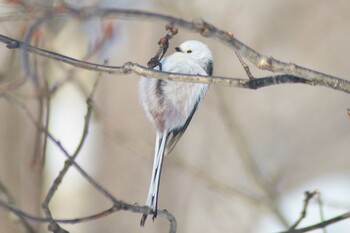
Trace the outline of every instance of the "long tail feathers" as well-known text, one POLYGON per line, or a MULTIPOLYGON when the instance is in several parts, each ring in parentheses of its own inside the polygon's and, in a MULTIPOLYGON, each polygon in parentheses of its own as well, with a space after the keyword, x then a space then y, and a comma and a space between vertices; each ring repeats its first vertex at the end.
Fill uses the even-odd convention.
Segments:
MULTIPOLYGON (((159 191, 160 179, 162 167, 163 159, 166 145, 168 136, 166 132, 162 134, 158 133, 157 134, 155 146, 154 160, 153 163, 152 175, 147 198, 145 205, 153 209, 153 220, 157 217, 158 195, 159 191)), ((144 226, 146 220, 148 215, 147 214, 143 214, 140 224, 142 226, 144 226)))

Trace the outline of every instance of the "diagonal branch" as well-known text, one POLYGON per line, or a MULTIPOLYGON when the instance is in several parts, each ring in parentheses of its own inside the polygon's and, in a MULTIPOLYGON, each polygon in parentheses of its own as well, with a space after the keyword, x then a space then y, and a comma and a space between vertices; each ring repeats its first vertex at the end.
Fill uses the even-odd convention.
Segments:
MULTIPOLYGON (((149 207, 145 206, 132 205, 116 199, 113 195, 92 178, 82 167, 73 160, 71 160, 71 163, 78 171, 95 189, 101 193, 107 198, 112 201, 113 205, 112 208, 116 208, 116 211, 122 210, 145 214, 149 214, 150 211, 152 211, 149 207)), ((49 139, 59 148, 68 159, 72 157, 66 149, 61 145, 60 141, 53 136, 44 125, 37 121, 26 105, 20 101, 5 92, 0 92, 0 96, 12 103, 16 105, 20 110, 24 112, 30 121, 41 131, 46 134, 49 139)), ((159 216, 166 218, 169 222, 169 233, 176 233, 177 225, 175 217, 172 214, 165 210, 158 210, 159 216)), ((63 222, 66 220, 58 221, 50 217, 45 220, 39 218, 35 219, 35 217, 25 213, 25 212, 18 210, 17 214, 22 214, 23 217, 38 221, 57 222, 63 222)), ((1 206, 11 211, 16 213, 16 209, 3 202, 0 199, 0 206, 1 206)), ((60 229, 54 228, 58 226, 55 224, 50 225, 56 230, 62 230, 60 229)))
MULTIPOLYGON (((50 219, 52 219, 52 217, 51 212, 49 208, 49 204, 67 172, 72 165, 73 161, 75 160, 82 148, 87 137, 91 119, 93 106, 93 99, 100 77, 99 75, 96 80, 91 92, 87 100, 87 112, 85 118, 84 126, 81 138, 79 143, 73 155, 66 160, 63 168, 55 179, 44 200, 42 204, 42 207, 44 211, 46 216, 50 219)), ((60 231, 65 232, 55 221, 51 221, 49 227, 49 228, 53 229, 51 228, 58 229, 55 231, 60 231)))
MULTIPOLYGON (((25 221, 27 219, 38 222, 51 222, 53 221, 57 223, 66 224, 74 224, 86 222, 95 220, 109 215, 115 212, 122 211, 120 210, 128 211, 136 213, 147 213, 150 209, 146 206, 141 206, 129 204, 122 201, 119 201, 109 208, 98 213, 91 215, 83 217, 70 219, 58 219, 46 218, 35 216, 16 208, 13 206, 2 200, 0 200, 0 206, 10 211, 25 221)), ((172 214, 165 210, 158 210, 158 214, 168 219, 170 223, 169 229, 169 233, 176 233, 177 224, 175 218, 172 214)), ((27 231, 30 233, 36 233, 33 231, 27 231)))
POLYGON ((345 219, 349 219, 350 217, 350 212, 347 212, 343 214, 338 216, 324 221, 310 226, 297 229, 292 229, 287 231, 279 232, 280 233, 299 233, 310 232, 317 229, 321 229, 332 224, 336 223, 345 219))
POLYGON ((131 18, 155 20, 160 21, 164 21, 172 25, 180 27, 193 32, 199 33, 203 36, 213 38, 233 49, 253 64, 260 69, 279 73, 283 73, 295 76, 302 77, 311 81, 316 85, 322 85, 335 88, 346 88, 348 93, 350 90, 349 83, 339 78, 319 72, 291 63, 287 63, 259 53, 235 38, 231 32, 224 31, 201 19, 194 19, 193 21, 189 21, 165 15, 138 10, 118 9, 104 9, 96 7, 87 7, 85 8, 76 9, 68 12, 78 12, 86 17, 97 16, 106 17, 108 16, 122 18, 131 18))
MULTIPOLYGON (((21 213, 12 211, 13 212, 15 216, 12 215, 8 217, 12 218, 11 219, 19 229, 20 229, 25 233, 36 233, 37 231, 28 223, 26 218, 21 213)), ((11 206, 12 208, 16 208, 12 206, 15 206, 13 198, 8 191, 1 181, 0 182, 0 206, 4 206, 6 209, 6 206, 11 206)))
POLYGON ((350 93, 350 86, 349 81, 342 79, 303 67, 296 64, 283 62, 272 57, 261 54, 243 43, 233 36, 233 33, 218 28, 202 19, 195 19, 190 21, 166 15, 139 10, 122 9, 114 8, 102 8, 94 6, 77 8, 65 3, 63 8, 58 9, 46 8, 42 8, 42 12, 46 10, 46 14, 50 13, 51 17, 58 16, 64 16, 68 15, 81 18, 102 17, 110 17, 126 19, 157 21, 161 21, 171 25, 183 28, 189 31, 198 33, 205 37, 213 38, 217 40, 221 43, 233 49, 253 64, 260 69, 278 73, 282 73, 307 79, 315 85, 320 85, 350 93))
POLYGON ((307 211, 308 206, 310 201, 317 193, 317 191, 312 192, 306 191, 305 193, 305 197, 303 206, 300 217, 298 219, 295 223, 291 226, 289 231, 292 231, 296 229, 296 228, 305 217, 306 217, 307 211))
POLYGON ((292 83, 300 83, 312 85, 326 86, 330 88, 348 93, 350 93, 350 81, 330 77, 326 78, 322 78, 322 75, 310 79, 306 76, 297 76, 289 74, 286 74, 271 76, 250 80, 234 78, 217 76, 185 75, 186 74, 172 73, 159 71, 147 68, 136 63, 128 62, 121 66, 113 66, 103 65, 82 61, 66 56, 32 46, 24 42, 0 35, 0 41, 6 44, 9 49, 25 49, 32 53, 55 60, 80 68, 88 70, 112 74, 118 75, 134 73, 146 77, 162 79, 167 79, 177 81, 214 84, 251 89, 256 89, 274 85, 292 83))

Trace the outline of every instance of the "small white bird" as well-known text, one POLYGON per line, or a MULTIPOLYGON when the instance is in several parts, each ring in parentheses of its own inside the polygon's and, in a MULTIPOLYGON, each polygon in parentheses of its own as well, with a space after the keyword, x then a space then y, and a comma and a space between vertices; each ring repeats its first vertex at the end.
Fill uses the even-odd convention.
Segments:
MULTIPOLYGON (((203 84, 184 82, 178 82, 167 80, 141 77, 139 84, 139 90, 140 100, 149 119, 156 126, 156 139, 152 175, 147 199, 145 205, 153 209, 153 220, 157 215, 158 196, 163 156, 170 153, 185 131, 189 124, 198 105, 205 95, 209 87, 209 84, 203 84)), ((206 45, 199 41, 191 40, 183 43, 178 47, 175 48, 176 52, 160 61, 162 71, 177 73, 211 76, 213 69, 212 54, 206 45)), ((141 220, 141 225, 144 225, 147 215, 144 214, 141 220)))

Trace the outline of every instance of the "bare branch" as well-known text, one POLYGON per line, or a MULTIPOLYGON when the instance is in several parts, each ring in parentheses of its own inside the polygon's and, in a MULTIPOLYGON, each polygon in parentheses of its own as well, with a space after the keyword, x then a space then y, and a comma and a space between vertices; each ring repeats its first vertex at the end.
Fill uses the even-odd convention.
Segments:
POLYGON ((240 55, 235 51, 235 53, 237 57, 244 69, 247 75, 250 80, 253 80, 254 78, 250 71, 249 67, 244 61, 240 55))
MULTIPOLYGON (((318 204, 319 208, 320 220, 322 222, 326 221, 325 220, 323 206, 323 202, 321 196, 321 192, 317 190, 315 192, 317 193, 317 197, 316 200, 318 204)), ((327 231, 325 227, 323 227, 323 233, 327 233, 327 231)))
MULTIPOLYGON (((122 201, 118 200, 97 182, 82 168, 72 159, 70 160, 70 162, 78 171, 97 191, 101 193, 107 198, 111 200, 113 204, 113 208, 117 209, 113 212, 123 210, 129 211, 137 213, 148 214, 153 210, 146 206, 140 206, 128 204, 122 201)), ((23 111, 31 122, 41 131, 46 134, 49 139, 59 148, 68 159, 73 158, 66 149, 61 145, 60 141, 53 136, 44 125, 37 121, 26 105, 20 101, 3 91, 0 95, 10 102, 16 105, 19 109, 23 111)), ((177 225, 175 217, 172 214, 165 210, 157 210, 159 216, 162 216, 168 219, 169 223, 169 233, 175 233, 177 225)), ((17 214, 22 214, 23 217, 29 218, 33 220, 40 221, 46 221, 54 224, 49 225, 55 230, 58 225, 53 223, 69 223, 69 221, 64 220, 60 221, 49 217, 44 219, 40 218, 35 219, 35 217, 24 213, 23 211, 18 210, 17 214)), ((16 209, 8 205, 0 200, 0 205, 9 210, 15 212, 16 209)), ((90 216, 85 218, 93 220, 94 218, 90 216)), ((100 216, 99 214, 96 215, 100 216)))
MULTIPOLYGON (((33 228, 27 221, 23 215, 17 212, 12 212, 16 215, 15 217, 12 215, 10 216, 12 221, 13 221, 18 228, 22 230, 22 232, 29 233, 36 233, 36 232, 33 228)), ((0 184, 0 205, 3 206, 14 206, 14 201, 12 197, 8 191, 2 183, 1 181, 0 184)))
MULTIPOLYGON (((76 8, 69 5, 65 4, 63 9, 55 12, 54 9, 45 9, 51 13, 51 17, 69 15, 81 18, 98 17, 109 17, 144 20, 157 21, 162 21, 174 26, 177 26, 193 32, 199 33, 203 36, 213 38, 233 49, 253 64, 260 69, 278 73, 282 73, 293 76, 306 79, 312 82, 313 85, 320 85, 350 93, 350 82, 346 80, 342 79, 316 71, 291 63, 280 61, 272 57, 260 54, 234 37, 232 32, 228 32, 220 29, 209 23, 201 19, 195 19, 192 21, 188 21, 178 18, 165 15, 138 10, 119 9, 92 7, 88 7, 76 8)), ((245 86, 237 86, 240 87, 250 88, 245 86)), ((204 83, 210 83, 203 80, 202 81, 204 83)), ((157 76, 156 78, 166 78, 157 76)), ((0 41, 4 41, 0 37, 0 41)), ((61 62, 65 62, 62 58, 61 62)), ((136 73, 135 70, 131 70, 136 73)))
POLYGON ((346 219, 350 218, 350 212, 348 212, 343 214, 325 221, 324 221, 320 223, 315 224, 311 226, 306 227, 298 229, 291 230, 280 232, 278 233, 300 233, 309 232, 317 229, 321 229, 325 227, 343 220, 346 219))
MULTIPOLYGON (((112 74, 117 74, 115 75, 135 73, 142 76, 153 78, 174 80, 175 81, 202 83, 216 84, 228 86, 252 89, 256 89, 272 85, 291 83, 303 83, 313 85, 313 83, 305 79, 290 75, 279 75, 262 78, 251 80, 214 76, 188 75, 165 72, 149 69, 136 63, 130 62, 125 63, 123 66, 111 66, 103 65, 82 61, 66 56, 32 46, 23 42, 0 35, 0 41, 5 43, 10 48, 20 48, 25 49, 32 53, 69 64, 83 69, 112 74)), ((339 89, 339 90, 346 91, 341 89, 339 89)), ((349 86, 350 88, 350 81, 349 86)))
MULTIPOLYGON (((285 227, 289 226, 288 222, 279 209, 276 200, 276 189, 275 184, 266 179, 263 175, 260 168, 257 163, 256 163, 243 134, 243 130, 239 126, 234 114, 230 112, 222 93, 217 92, 218 102, 217 100, 217 105, 223 119, 225 126, 228 130, 230 137, 235 145, 243 165, 248 175, 249 180, 260 190, 263 192, 262 198, 260 198, 260 202, 266 206, 278 219, 285 227)), ((252 79, 255 80, 261 80, 259 79, 252 79)))
POLYGON ((169 46, 169 41, 172 37, 178 33, 178 29, 169 25, 166 25, 166 29, 167 31, 165 36, 161 38, 158 42, 159 48, 155 56, 151 58, 147 64, 148 68, 150 68, 152 69, 159 65, 160 66, 160 70, 162 70, 160 61, 166 52, 169 46))
POLYGON ((290 227, 289 231, 292 231, 296 229, 296 228, 299 224, 306 216, 307 212, 307 208, 311 199, 318 193, 316 191, 312 192, 306 191, 305 194, 304 204, 302 209, 301 214, 298 220, 290 227))
MULTIPOLYGON (((307 75, 296 76, 292 74, 289 74, 270 76, 252 80, 215 76, 187 75, 175 73, 164 72, 150 69, 132 62, 128 62, 121 66, 111 66, 103 65, 81 61, 64 55, 35 47, 21 41, 17 40, 1 35, 0 36, 0 41, 6 44, 9 49, 24 49, 36 54, 42 56, 84 69, 118 75, 134 73, 143 76, 151 78, 166 79, 177 81, 214 84, 251 89, 256 89, 273 85, 291 83, 302 83, 312 85, 316 85, 325 86, 330 88, 348 93, 350 93, 350 81, 345 80, 334 77, 330 77, 322 78, 324 74, 315 75, 311 78, 307 75)), ((294 64, 293 67, 297 68, 294 64)))
MULTIPOLYGON (((78 155, 82 148, 86 138, 87 138, 90 121, 92 115, 93 103, 93 97, 97 87, 98 83, 98 81, 100 77, 97 77, 97 78, 94 85, 92 90, 87 100, 87 112, 85 117, 85 121, 82 135, 79 143, 73 155, 70 157, 65 161, 63 169, 62 169, 49 190, 42 204, 42 207, 44 211, 46 216, 50 219, 52 219, 52 217, 51 212, 49 208, 49 204, 52 198, 62 181, 65 175, 68 171, 69 169, 72 165, 72 163, 78 155)), ((54 232, 64 232, 56 222, 52 221, 51 223, 50 221, 49 229, 54 232)))
MULTIPOLYGON (((0 206, 12 212, 22 218, 27 219, 38 222, 49 222, 47 223, 53 222, 63 224, 74 224, 86 222, 95 220, 109 215, 120 210, 129 211, 136 213, 148 213, 150 209, 146 206, 141 206, 129 204, 122 201, 119 201, 110 208, 89 216, 71 219, 61 219, 45 218, 32 215, 14 207, 4 201, 0 200, 0 206)), ((158 215, 164 217, 168 219, 170 223, 169 228, 169 233, 175 233, 176 231, 177 225, 175 217, 172 214, 165 210, 158 210, 158 215)), ((35 233, 33 230, 33 232, 29 231, 31 233, 35 233)))

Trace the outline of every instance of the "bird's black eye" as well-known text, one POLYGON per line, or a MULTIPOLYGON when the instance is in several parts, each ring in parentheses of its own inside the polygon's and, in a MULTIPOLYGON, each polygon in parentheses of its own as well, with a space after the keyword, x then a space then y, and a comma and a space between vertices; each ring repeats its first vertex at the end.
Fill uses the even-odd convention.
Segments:
POLYGON ((178 47, 175 48, 176 52, 181 52, 181 49, 178 47))
POLYGON ((192 53, 192 50, 188 50, 187 53, 192 53))

